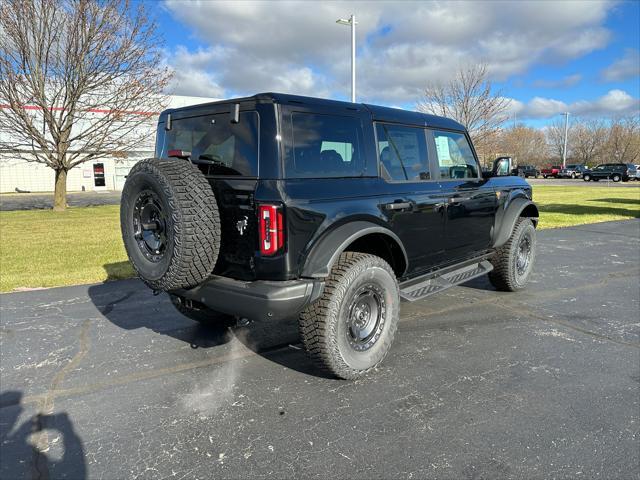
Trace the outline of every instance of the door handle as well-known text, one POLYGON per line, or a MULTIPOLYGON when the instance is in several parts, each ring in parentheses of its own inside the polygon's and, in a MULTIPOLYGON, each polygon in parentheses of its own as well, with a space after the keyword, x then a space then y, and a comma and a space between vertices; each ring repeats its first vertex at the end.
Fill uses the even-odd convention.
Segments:
POLYGON ((385 209, 390 210, 404 210, 409 209, 413 206, 411 202, 395 202, 393 203, 389 203, 385 204, 385 209))

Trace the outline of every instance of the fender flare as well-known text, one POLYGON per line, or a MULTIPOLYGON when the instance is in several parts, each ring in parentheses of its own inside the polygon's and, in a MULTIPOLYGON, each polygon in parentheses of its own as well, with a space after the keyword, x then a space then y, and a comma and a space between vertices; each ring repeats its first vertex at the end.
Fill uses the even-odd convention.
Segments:
POLYGON ((537 226, 537 224, 539 213, 538 209, 534 202, 526 198, 518 197, 508 203, 505 211, 503 212, 501 222, 497 225, 497 229, 493 243, 492 248, 498 248, 506 243, 510 236, 517 220, 523 213, 527 209, 525 217, 533 218, 534 226, 537 226))
POLYGON ((346 248, 355 240, 369 234, 376 233, 380 233, 388 236, 399 245, 405 260, 405 265, 408 265, 408 258, 404 247, 398 236, 390 230, 374 223, 365 221, 355 221, 343 225, 329 232, 316 242, 306 259, 302 273, 302 277, 313 278, 323 278, 328 276, 334 263, 346 248))

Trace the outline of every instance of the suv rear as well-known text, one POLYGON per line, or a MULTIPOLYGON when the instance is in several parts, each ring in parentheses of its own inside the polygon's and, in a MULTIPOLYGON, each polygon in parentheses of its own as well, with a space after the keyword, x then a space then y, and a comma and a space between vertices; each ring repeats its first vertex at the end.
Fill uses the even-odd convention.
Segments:
POLYGON ((491 173, 483 175, 466 129, 451 119, 382 107, 278 94, 262 94, 251 97, 164 111, 158 121, 156 158, 140 161, 129 174, 122 196, 121 221, 124 242, 130 259, 143 281, 155 291, 167 291, 178 310, 197 321, 211 321, 218 312, 261 321, 298 317, 302 342, 319 366, 342 378, 356 378, 380 363, 390 348, 398 321, 400 298, 412 302, 486 273, 498 290, 514 291, 525 287, 535 259, 535 229, 538 214, 528 182, 510 175, 510 159, 498 158, 491 173))

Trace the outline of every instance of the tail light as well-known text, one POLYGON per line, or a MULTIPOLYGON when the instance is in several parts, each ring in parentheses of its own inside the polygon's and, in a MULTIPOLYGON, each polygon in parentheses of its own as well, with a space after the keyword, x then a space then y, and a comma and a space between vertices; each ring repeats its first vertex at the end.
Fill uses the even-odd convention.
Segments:
POLYGON ((273 255, 284 247, 284 233, 283 216, 281 207, 276 205, 260 205, 259 209, 260 254, 268 256, 273 255))

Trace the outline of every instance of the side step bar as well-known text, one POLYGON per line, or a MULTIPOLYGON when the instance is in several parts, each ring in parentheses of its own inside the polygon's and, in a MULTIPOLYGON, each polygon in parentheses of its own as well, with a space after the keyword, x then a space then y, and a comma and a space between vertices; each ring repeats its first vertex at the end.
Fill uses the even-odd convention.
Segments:
POLYGON ((478 261, 466 265, 444 270, 409 280, 400 284, 400 297, 404 300, 412 302, 440 292, 447 289, 488 273, 493 270, 493 266, 488 260, 478 261))

